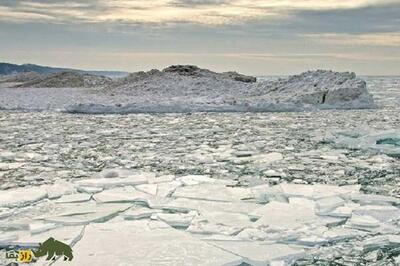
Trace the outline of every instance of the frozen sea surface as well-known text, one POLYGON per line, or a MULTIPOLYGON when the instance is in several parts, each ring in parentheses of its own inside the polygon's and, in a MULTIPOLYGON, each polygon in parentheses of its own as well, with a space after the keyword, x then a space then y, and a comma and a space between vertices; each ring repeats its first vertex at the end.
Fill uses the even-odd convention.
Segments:
MULTIPOLYGON (((345 131, 362 134, 385 132, 400 133, 400 77, 364 77, 380 108, 372 110, 325 111, 290 113, 224 113, 178 114, 78 115, 50 112, 0 112, 0 244, 16 243, 33 245, 51 235, 77 244, 76 263, 87 263, 85 253, 93 252, 91 243, 97 238, 112 245, 121 237, 134 240, 138 232, 144 232, 133 245, 142 246, 153 266, 158 263, 195 264, 203 261, 207 265, 237 265, 243 262, 258 265, 274 262, 291 264, 298 259, 297 265, 325 265, 333 261, 339 265, 396 265, 399 261, 399 231, 400 163, 399 158, 366 149, 342 146, 330 140, 336 133, 345 131), (154 241, 167 242, 172 234, 175 240, 171 250, 167 245, 153 246, 154 241), (99 232, 112 232, 98 238, 99 232), (26 235, 44 232, 33 238, 26 235), (153 254, 170 254, 161 258, 153 254), (333 187, 321 187, 320 184, 329 184, 333 187), (192 253, 195 247, 201 247, 198 252, 192 253), (126 236, 118 235, 122 228, 126 236)), ((141 254, 130 254, 132 262, 140 258, 141 254)), ((122 250, 115 257, 122 258, 122 250)))

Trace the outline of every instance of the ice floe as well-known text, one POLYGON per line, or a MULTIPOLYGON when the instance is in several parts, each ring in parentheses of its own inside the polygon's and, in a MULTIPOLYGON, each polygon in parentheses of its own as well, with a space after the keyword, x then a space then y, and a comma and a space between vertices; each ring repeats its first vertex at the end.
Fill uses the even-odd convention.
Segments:
MULTIPOLYGON (((123 265, 132 263, 136 265, 231 265, 238 265, 242 262, 242 258, 229 252, 218 249, 211 245, 195 238, 189 235, 169 227, 151 229, 147 221, 130 221, 129 222, 98 224, 92 224, 86 227, 84 235, 80 241, 74 247, 74 260, 69 264, 74 265, 123 265)), ((58 262, 54 265, 60 265, 64 263, 58 262)))
POLYGON ((0 194, 0 207, 20 207, 25 206, 38 201, 47 197, 47 192, 42 189, 38 188, 20 188, 18 189, 10 190, 6 191, 2 191, 0 194))

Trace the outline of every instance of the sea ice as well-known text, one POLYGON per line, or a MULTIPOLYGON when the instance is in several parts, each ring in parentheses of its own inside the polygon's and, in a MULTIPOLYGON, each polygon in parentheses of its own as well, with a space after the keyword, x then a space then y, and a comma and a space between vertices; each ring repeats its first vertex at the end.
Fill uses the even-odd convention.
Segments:
MULTIPOLYGON (((231 266, 238 265, 242 262, 241 258, 228 252, 219 249, 200 240, 195 239, 189 235, 174 229, 166 227, 159 229, 151 229, 146 221, 126 221, 128 222, 97 224, 92 224, 86 227, 84 236, 74 247, 74 259, 68 264, 75 265, 147 265, 151 266, 156 265, 222 265, 231 266)), ((63 262, 57 261, 54 265, 63 265, 63 262)))
POLYGON ((128 186, 133 186, 147 183, 148 178, 145 176, 138 175, 140 176, 135 177, 119 178, 99 178, 85 179, 77 181, 76 184, 78 187, 95 187, 108 189, 110 188, 128 186))
POLYGON ((164 197, 169 197, 178 187, 182 186, 182 183, 179 181, 173 181, 169 182, 161 183, 156 184, 158 185, 157 190, 157 196, 164 197))
POLYGON ((141 185, 138 185, 134 187, 139 191, 152 195, 157 195, 158 185, 156 184, 145 184, 141 185))
POLYGON ((40 233, 56 228, 60 226, 58 225, 53 223, 35 222, 29 224, 29 228, 31 235, 40 233))
POLYGON ((262 154, 256 156, 252 156, 252 158, 255 162, 256 163, 266 164, 271 163, 278 161, 283 160, 283 156, 281 153, 273 152, 274 153, 262 154))
POLYGON ((53 202, 58 203, 76 203, 88 201, 91 199, 91 195, 90 194, 82 193, 77 193, 75 194, 65 195, 60 198, 53 201, 53 202))
POLYGON ((257 204, 238 201, 232 202, 224 202, 214 201, 200 200, 184 198, 178 198, 173 200, 167 204, 163 208, 167 210, 179 211, 184 212, 188 212, 192 210, 195 210, 201 213, 205 213, 210 211, 223 212, 228 212, 248 214, 262 205, 257 204))
POLYGON ((279 185, 283 193, 286 197, 300 197, 313 198, 314 188, 313 186, 297 184, 290 184, 284 183, 279 185))
POLYGON ((352 200, 362 205, 382 205, 395 204, 400 205, 400 199, 388 196, 379 195, 365 194, 353 194, 351 197, 352 200))
POLYGON ((160 213, 161 211, 162 210, 152 209, 142 207, 140 208, 135 208, 128 210, 121 214, 122 217, 126 220, 135 220, 140 219, 149 218, 154 214, 160 213))
POLYGON ((234 187, 228 187, 223 185, 215 184, 201 184, 196 186, 189 186, 181 187, 177 188, 173 194, 173 197, 180 198, 187 198, 204 200, 215 201, 238 201, 242 199, 252 198, 253 194, 251 193, 250 189, 246 188, 234 187))
POLYGON ((400 235, 380 235, 378 236, 370 237, 364 240, 362 244, 363 244, 363 246, 364 250, 368 251, 378 249, 387 248, 389 247, 396 248, 400 247, 400 235))
POLYGON ((11 245, 12 242, 18 239, 18 235, 14 233, 5 233, 0 231, 0 247, 5 247, 11 245))
POLYGON ((14 213, 14 210, 13 209, 5 208, 0 208, 0 219, 2 219, 6 218, 10 216, 14 213))
POLYGON ((96 178, 132 178, 130 179, 138 178, 139 180, 144 179, 142 180, 154 179, 156 174, 147 172, 143 172, 136 170, 127 169, 119 168, 115 168, 113 169, 104 169, 99 173, 94 176, 96 178))
POLYGON ((87 201, 89 202, 74 203, 56 204, 57 208, 55 212, 47 213, 41 216, 35 217, 35 220, 43 220, 50 216, 54 217, 55 216, 72 216, 81 215, 99 212, 113 212, 118 213, 126 210, 132 207, 132 203, 117 203, 97 204, 93 201, 87 201))
POLYGON ((71 194, 75 192, 76 190, 73 184, 64 180, 56 180, 53 185, 44 186, 46 189, 48 196, 49 199, 59 198, 60 197, 67 194, 71 194))
POLYGON ((133 187, 127 186, 123 187, 120 187, 102 191, 102 192, 93 195, 94 200, 99 203, 115 203, 132 202, 143 203, 147 204, 149 196, 151 196, 149 194, 139 191, 133 187))
POLYGON ((400 209, 396 207, 392 206, 372 205, 364 205, 358 207, 354 209, 354 213, 358 215, 365 215, 370 216, 382 222, 387 222, 392 220, 396 220, 400 218, 400 209))
POLYGON ((203 212, 202 215, 207 221, 216 224, 220 224, 228 226, 230 226, 238 228, 250 227, 252 224, 248 215, 237 213, 227 212, 223 212, 209 211, 207 212, 203 212))
POLYGON ((60 241, 68 245, 72 246, 81 238, 84 233, 84 226, 65 226, 67 227, 62 227, 54 229, 48 231, 33 235, 28 234, 28 235, 21 237, 17 240, 12 243, 15 245, 21 247, 30 248, 39 246, 40 243, 42 243, 51 237, 60 241))
POLYGON ((160 220, 164 222, 173 227, 184 228, 188 228, 191 223, 191 222, 197 214, 198 213, 192 212, 191 212, 187 214, 176 213, 178 214, 170 213, 160 213, 156 214, 156 217, 160 220))
POLYGON ((208 177, 210 176, 198 175, 189 175, 187 176, 183 176, 176 179, 183 183, 183 185, 187 186, 194 185, 198 185, 204 183, 213 183, 225 185, 233 185, 237 182, 235 182, 231 180, 224 180, 212 178, 208 177))
POLYGON ((360 229, 365 229, 367 230, 371 228, 375 228, 380 226, 380 222, 376 219, 370 216, 364 215, 359 215, 353 214, 349 221, 348 220, 347 225, 353 228, 360 229))
POLYGON ((119 211, 99 211, 97 212, 90 213, 84 214, 80 214, 68 216, 52 216, 45 218, 45 221, 58 224, 74 226, 77 225, 86 225, 90 223, 96 223, 105 222, 118 215, 119 211))
POLYGON ((38 201, 47 197, 47 192, 42 190, 42 189, 34 187, 30 188, 20 188, 11 190, 3 191, 0 194, 0 207, 20 207, 25 206, 38 201))
POLYGON ((192 221, 190 225, 187 229, 187 232, 189 232, 193 234, 210 235, 229 235, 227 236, 239 234, 238 233, 243 229, 241 228, 233 227, 220 224, 211 223, 200 217, 195 217, 192 221))
POLYGON ((81 193, 85 193, 92 194, 97 193, 103 191, 103 188, 95 187, 89 187, 79 186, 78 188, 77 186, 77 191, 81 193))
POLYGON ((253 228, 244 228, 238 235, 237 233, 237 237, 243 240, 248 241, 262 241, 268 238, 268 234, 265 232, 261 230, 253 228))
POLYGON ((329 197, 320 199, 316 201, 316 206, 318 214, 325 214, 329 212, 338 207, 343 206, 345 202, 342 198, 335 196, 333 197, 329 197))
POLYGON ((261 218, 253 224, 257 227, 268 227, 287 230, 288 229, 292 229, 304 226, 304 224, 311 223, 317 220, 318 218, 314 213, 314 208, 311 206, 303 206, 296 204, 292 204, 277 202, 272 202, 256 210, 251 215, 255 217, 262 215, 261 218))
POLYGON ((340 206, 342 207, 338 207, 330 211, 323 213, 318 213, 318 215, 324 215, 334 217, 343 218, 347 218, 351 217, 353 212, 353 208, 351 208, 347 206, 340 206))
POLYGON ((226 241, 208 241, 215 246, 243 257, 245 262, 251 265, 257 266, 260 265, 268 265, 271 261, 278 260, 283 260, 288 262, 292 262, 296 259, 300 257, 304 256, 305 252, 301 249, 296 249, 291 247, 287 245, 281 244, 264 245, 253 242, 240 242, 236 241, 232 242, 226 241))

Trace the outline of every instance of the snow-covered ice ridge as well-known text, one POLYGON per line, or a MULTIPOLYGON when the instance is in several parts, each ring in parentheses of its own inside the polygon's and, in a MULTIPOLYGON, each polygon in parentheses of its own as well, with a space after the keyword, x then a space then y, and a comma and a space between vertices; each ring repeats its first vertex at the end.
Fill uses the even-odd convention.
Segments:
POLYGON ((192 66, 182 66, 178 65, 167 68, 162 71, 156 70, 133 73, 127 77, 113 81, 107 80, 97 81, 92 84, 103 84, 103 86, 91 89, 64 88, 75 86, 78 74, 72 75, 70 85, 64 74, 62 82, 58 84, 53 77, 26 82, 18 85, 19 89, 11 88, 4 88, 0 90, 0 108, 9 109, 42 110, 57 110, 74 113, 168 113, 203 112, 261 112, 284 111, 306 111, 326 109, 363 109, 376 107, 373 98, 367 90, 366 82, 356 77, 354 73, 346 72, 342 73, 322 70, 310 71, 297 75, 277 80, 267 80, 256 82, 256 78, 239 74, 235 72, 218 73, 192 66), (60 88, 56 89, 47 87, 50 83, 60 88), (29 86, 34 88, 20 88, 29 86))
MULTIPOLYGON (((387 196, 362 194, 359 185, 338 186, 318 184, 314 185, 292 184, 240 186, 233 180, 211 178, 205 175, 188 175, 184 176, 164 175, 127 169, 105 169, 92 177, 71 182, 60 180, 50 185, 12 189, 0 193, 0 247, 16 246, 26 248, 34 247, 51 236, 73 246, 74 258, 70 265, 241 265, 245 263, 252 265, 310 265, 323 265, 333 260, 339 265, 349 265, 345 257, 359 255, 372 262, 380 255, 379 251, 384 249, 388 255, 386 262, 399 263, 400 232, 400 199, 387 196)), ((57 260, 54 265, 62 264, 57 260)))

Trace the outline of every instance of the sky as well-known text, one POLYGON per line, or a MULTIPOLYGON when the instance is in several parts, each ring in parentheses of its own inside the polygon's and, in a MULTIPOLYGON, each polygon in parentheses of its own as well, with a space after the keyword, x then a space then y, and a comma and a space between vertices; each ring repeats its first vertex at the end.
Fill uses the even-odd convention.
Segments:
POLYGON ((0 0, 0 61, 20 64, 27 63, 94 70, 113 70, 132 71, 159 69, 175 64, 191 64, 217 71, 235 70, 246 74, 259 75, 282 75, 295 74, 312 69, 331 69, 339 71, 353 71, 361 75, 400 75, 400 0, 174 0, 0 0))

